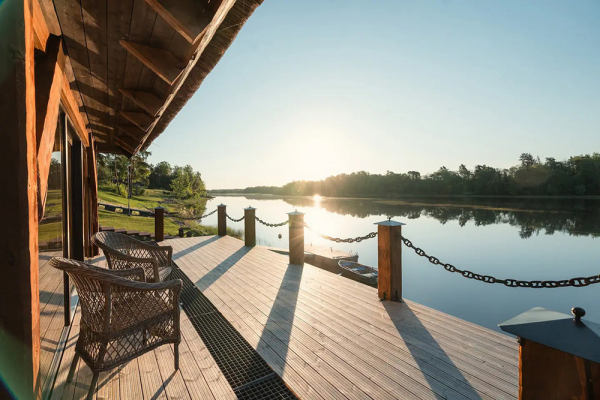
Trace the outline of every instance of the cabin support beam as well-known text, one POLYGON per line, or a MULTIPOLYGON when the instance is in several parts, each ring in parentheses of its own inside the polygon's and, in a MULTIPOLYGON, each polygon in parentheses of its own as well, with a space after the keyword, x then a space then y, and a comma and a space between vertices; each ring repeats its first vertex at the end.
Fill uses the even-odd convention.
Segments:
POLYGON ((0 91, 0 120, 2 124, 2 145, 0 151, 0 183, 2 190, 3 221, 0 225, 0 314, 0 346, 2 357, 0 372, 4 385, 0 385, 0 398, 34 398, 39 396, 38 377, 40 350, 38 246, 37 165, 34 48, 34 37, 31 0, 5 0, 0 8, 0 91))
MULTIPOLYGON (((89 203, 90 223, 90 227, 89 238, 99 231, 98 199, 98 187, 95 142, 91 133, 90 134, 90 145, 87 149, 88 177, 88 185, 90 192, 89 203)), ((91 257, 99 255, 99 249, 92 243, 89 249, 88 257, 91 257)))
POLYGON ((164 19, 169 25, 189 42, 194 43, 211 22, 214 16, 214 11, 204 7, 205 2, 196 0, 146 0, 146 3, 164 19))
POLYGON ((56 133, 59 110, 62 82, 64 76, 63 71, 65 58, 62 49, 62 42, 59 37, 51 35, 47 42, 46 55, 37 61, 35 66, 36 86, 35 94, 36 112, 37 156, 38 161, 39 187, 39 216, 43 215, 45 206, 49 169, 56 133))
POLYGON ((181 61, 174 56, 170 51, 149 46, 122 40, 119 42, 124 48, 143 63, 147 67, 155 73, 171 86, 183 71, 183 67, 180 66, 181 61))

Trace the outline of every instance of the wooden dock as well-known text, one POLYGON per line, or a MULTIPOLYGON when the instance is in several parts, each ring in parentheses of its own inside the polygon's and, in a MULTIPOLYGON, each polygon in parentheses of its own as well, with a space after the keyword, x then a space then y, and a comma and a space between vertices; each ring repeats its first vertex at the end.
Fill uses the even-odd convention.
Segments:
MULTIPOLYGON (((246 248, 242 241, 229 237, 210 236, 167 240, 161 244, 173 246, 175 262, 294 392, 298 397, 308 399, 481 399, 516 399, 518 395, 518 346, 515 339, 409 301, 401 303, 379 301, 376 289, 343 278, 306 264, 302 267, 288 264, 288 258, 261 247, 246 248)), ((172 368, 172 347, 165 346, 101 376, 96 398, 232 398, 234 394, 186 316, 182 313, 183 338, 181 370, 175 373, 172 368)), ((76 339, 78 314, 59 371, 53 398, 79 398, 85 395, 92 373, 80 364, 75 380, 71 385, 64 382, 73 354, 73 344, 76 339)))

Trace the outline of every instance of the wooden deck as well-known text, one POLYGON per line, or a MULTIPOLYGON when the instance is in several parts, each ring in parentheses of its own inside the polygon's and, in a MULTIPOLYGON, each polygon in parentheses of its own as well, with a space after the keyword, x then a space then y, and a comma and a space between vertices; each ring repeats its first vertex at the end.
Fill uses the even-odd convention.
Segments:
POLYGON ((375 289, 307 265, 303 267, 288 264, 288 258, 260 247, 245 248, 242 241, 229 237, 202 237, 170 240, 163 243, 174 247, 174 261, 283 379, 300 398, 344 399, 431 398, 509 399, 518 397, 518 345, 514 339, 412 302, 396 303, 379 301, 375 289))
MULTIPOLYGON (((376 290, 308 265, 302 267, 288 264, 288 258, 261 247, 245 248, 242 241, 229 237, 176 238, 162 243, 174 247, 174 261, 299 397, 307 399, 410 399, 414 398, 429 399, 510 399, 518 397, 518 347, 514 339, 412 302, 396 303, 378 301, 376 290)), ((182 313, 183 342, 181 348, 181 369, 174 373, 172 346, 164 346, 100 377, 96 398, 126 399, 141 398, 235 398, 233 392, 186 316, 182 313)), ((81 398, 85 396, 91 376, 91 371, 80 362, 73 384, 64 383, 77 337, 79 316, 77 312, 52 398, 81 398)))

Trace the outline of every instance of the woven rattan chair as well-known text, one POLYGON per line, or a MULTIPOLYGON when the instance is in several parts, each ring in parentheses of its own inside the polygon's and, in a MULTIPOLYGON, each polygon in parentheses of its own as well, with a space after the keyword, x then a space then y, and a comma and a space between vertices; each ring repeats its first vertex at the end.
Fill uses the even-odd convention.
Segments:
POLYGON ((93 243, 101 249, 106 257, 110 269, 118 270, 139 267, 143 268, 145 272, 147 282, 160 282, 168 279, 172 270, 171 266, 173 249, 169 246, 156 246, 142 242, 129 236, 123 234, 112 232, 98 232, 93 237, 93 243))
POLYGON ((67 273, 75 285, 79 298, 81 310, 80 332, 75 349, 75 355, 66 381, 71 382, 80 356, 94 373, 87 398, 92 399, 97 384, 99 373, 113 368, 137 357, 163 344, 171 343, 175 344, 175 370, 179 369, 180 317, 179 297, 182 285, 181 279, 158 283, 144 283, 145 275, 143 268, 134 268, 123 270, 110 270, 63 258, 53 258, 50 262, 52 266, 67 273))

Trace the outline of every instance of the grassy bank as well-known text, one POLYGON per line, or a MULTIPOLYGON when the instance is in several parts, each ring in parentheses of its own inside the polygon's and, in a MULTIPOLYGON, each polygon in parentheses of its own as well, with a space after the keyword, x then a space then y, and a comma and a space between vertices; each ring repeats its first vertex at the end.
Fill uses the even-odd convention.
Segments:
MULTIPOLYGON (((191 215, 203 215, 206 211, 207 198, 180 200, 170 194, 166 194, 161 190, 147 189, 143 195, 133 196, 129 201, 131 208, 146 209, 153 209, 159 205, 165 208, 167 212, 176 212, 186 216, 191 215)), ((128 216, 118 212, 112 212, 99 209, 99 219, 101 225, 140 231, 154 232, 154 219, 148 217, 128 216)), ((217 227, 201 225, 193 221, 182 221, 180 225, 169 218, 165 218, 165 234, 177 236, 180 226, 185 226, 194 236, 217 235, 217 227)), ((99 201, 116 205, 127 206, 128 200, 104 187, 99 187, 98 195, 99 201)), ((228 228, 228 235, 239 238, 243 238, 243 231, 228 228)))

